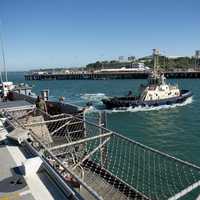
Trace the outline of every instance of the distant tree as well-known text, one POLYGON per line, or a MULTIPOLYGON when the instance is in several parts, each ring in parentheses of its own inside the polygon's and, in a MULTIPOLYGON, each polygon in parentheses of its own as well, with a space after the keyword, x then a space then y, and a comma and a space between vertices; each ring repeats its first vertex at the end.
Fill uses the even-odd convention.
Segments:
MULTIPOLYGON (((173 70, 180 69, 184 70, 189 68, 193 68, 195 63, 195 59, 190 57, 185 57, 169 58, 165 56, 159 56, 159 65, 161 69, 166 70, 173 70)), ((119 62, 115 60, 111 60, 110 62, 108 61, 104 61, 102 62, 98 61, 94 63, 91 63, 86 66, 86 69, 89 70, 93 71, 96 70, 103 68, 112 68, 131 67, 130 62, 119 62)), ((144 65, 149 67, 152 68, 154 64, 152 56, 146 56, 148 57, 143 57, 136 60, 134 61, 137 62, 144 62, 144 65)), ((200 62, 198 62, 196 63, 200 65, 200 62)))

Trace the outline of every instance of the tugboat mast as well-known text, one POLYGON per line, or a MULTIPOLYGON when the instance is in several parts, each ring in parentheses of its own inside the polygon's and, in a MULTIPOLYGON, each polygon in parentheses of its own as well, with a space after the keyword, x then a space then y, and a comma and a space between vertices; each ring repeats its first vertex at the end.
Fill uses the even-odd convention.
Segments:
POLYGON ((153 72, 156 76, 158 72, 159 60, 159 53, 160 53, 159 49, 153 49, 153 57, 154 63, 153 72))

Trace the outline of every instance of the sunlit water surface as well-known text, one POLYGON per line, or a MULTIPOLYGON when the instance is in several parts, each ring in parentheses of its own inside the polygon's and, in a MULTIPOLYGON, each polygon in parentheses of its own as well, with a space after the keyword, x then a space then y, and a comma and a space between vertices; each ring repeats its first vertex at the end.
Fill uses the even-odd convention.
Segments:
MULTIPOLYGON (((173 83, 178 83, 181 88, 193 90, 193 98, 181 105, 163 106, 156 108, 134 108, 136 109, 129 108, 124 111, 113 110, 108 112, 108 127, 130 138, 141 142, 152 147, 195 163, 200 165, 200 158, 199 154, 200 150, 200 79, 186 79, 184 80, 169 80, 173 83)), ((50 89, 50 98, 57 101, 59 96, 64 96, 66 101, 72 103, 83 106, 89 101, 94 103, 92 107, 91 107, 89 112, 95 112, 104 109, 101 99, 110 96, 126 95, 129 90, 137 92, 137 89, 141 83, 145 83, 145 80, 59 80, 53 80, 49 81, 26 81, 33 86, 33 92, 38 93, 43 89, 50 89)), ((23 75, 23 73, 9 73, 9 79, 15 82, 25 82, 23 75)))

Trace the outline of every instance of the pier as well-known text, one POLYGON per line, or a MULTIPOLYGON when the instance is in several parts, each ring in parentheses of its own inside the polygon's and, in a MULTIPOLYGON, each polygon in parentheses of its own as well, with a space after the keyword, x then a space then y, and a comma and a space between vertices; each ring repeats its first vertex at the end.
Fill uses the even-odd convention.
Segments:
MULTIPOLYGON (((88 72, 86 73, 58 74, 26 74, 25 76, 25 80, 98 80, 117 79, 146 79, 148 76, 150 72, 148 71, 144 71, 142 72, 116 72, 92 73, 88 72)), ((176 79, 181 79, 200 78, 200 71, 177 71, 173 72, 164 72, 164 73, 167 78, 176 79)))

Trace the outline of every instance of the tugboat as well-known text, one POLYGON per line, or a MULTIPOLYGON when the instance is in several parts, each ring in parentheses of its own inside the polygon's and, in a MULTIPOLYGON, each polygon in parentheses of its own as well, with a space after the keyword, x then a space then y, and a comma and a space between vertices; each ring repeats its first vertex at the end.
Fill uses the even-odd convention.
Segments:
POLYGON ((129 92, 129 96, 119 97, 112 97, 104 99, 102 99, 102 101, 105 105, 107 109, 111 109, 116 108, 118 109, 126 107, 133 107, 131 108, 140 107, 154 107, 162 105, 169 105, 182 103, 192 96, 192 92, 188 90, 180 90, 177 85, 171 85, 166 83, 166 79, 164 75, 158 72, 158 66, 159 50, 157 49, 153 49, 154 65, 154 69, 152 73, 150 75, 148 79, 148 84, 145 86, 142 85, 140 88, 140 95, 136 96, 131 96, 133 95, 129 92))

